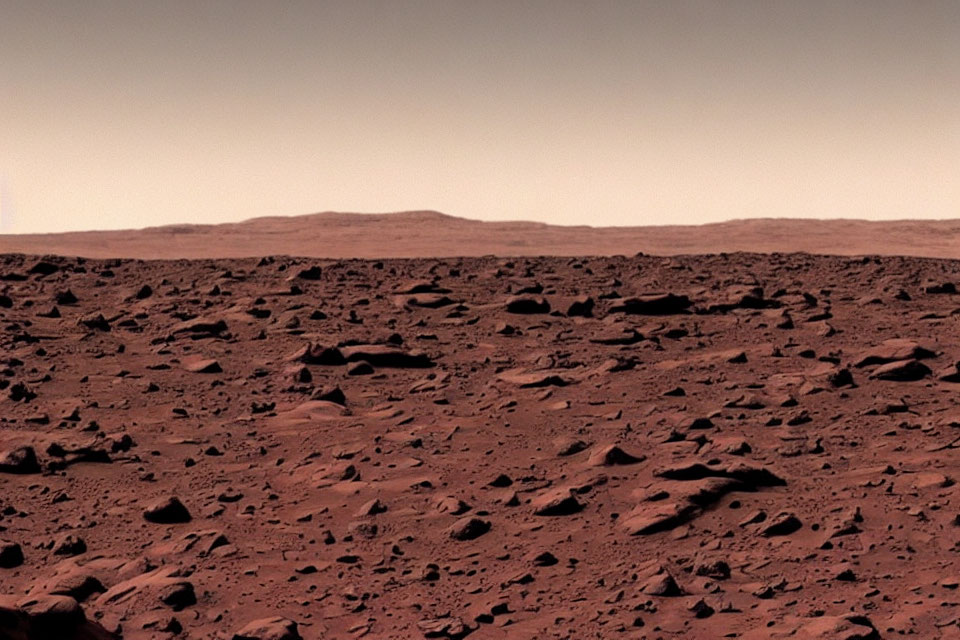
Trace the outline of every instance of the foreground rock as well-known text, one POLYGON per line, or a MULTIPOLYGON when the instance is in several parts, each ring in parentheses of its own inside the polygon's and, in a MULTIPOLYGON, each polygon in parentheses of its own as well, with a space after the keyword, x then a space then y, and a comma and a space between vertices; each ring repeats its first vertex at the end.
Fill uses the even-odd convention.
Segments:
POLYGON ((87 619, 82 609, 74 599, 66 596, 45 595, 18 600, 9 596, 0 596, 0 637, 12 640, 112 640, 120 637, 109 632, 97 623, 87 619))
POLYGON ((23 446, 0 452, 0 473, 19 474, 28 474, 39 473, 40 469, 36 454, 33 448, 29 446, 23 446))

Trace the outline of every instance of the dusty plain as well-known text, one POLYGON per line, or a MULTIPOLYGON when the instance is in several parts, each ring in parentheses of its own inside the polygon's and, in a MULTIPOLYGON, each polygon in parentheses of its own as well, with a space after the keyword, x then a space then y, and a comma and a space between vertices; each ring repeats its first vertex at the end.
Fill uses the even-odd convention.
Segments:
MULTIPOLYGON (((152 260, 5 255, 0 263, 0 639, 198 638, 274 640, 372 638, 687 638, 800 639, 951 638, 960 635, 960 294, 960 261, 890 256, 822 256, 800 253, 649 256, 616 244, 606 256, 346 259, 329 243, 313 248, 328 258, 289 257, 152 260)), ((421 245, 370 237, 370 251, 405 254, 421 245)), ((11 250, 86 254, 62 239, 53 249, 22 243, 11 250)), ((929 255, 955 255, 959 247, 933 243, 929 255)), ((300 244, 280 252, 268 242, 259 253, 304 253, 300 244)), ((493 251, 476 241, 462 253, 493 251)))

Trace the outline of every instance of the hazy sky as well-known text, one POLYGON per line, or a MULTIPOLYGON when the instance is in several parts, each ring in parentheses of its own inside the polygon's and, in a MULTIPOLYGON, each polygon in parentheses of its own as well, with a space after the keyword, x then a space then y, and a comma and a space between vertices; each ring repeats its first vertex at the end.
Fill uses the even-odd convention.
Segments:
POLYGON ((555 0, 388 1, 210 0, 0 0, 0 229, 15 232, 137 227, 178 222, 216 222, 330 210, 369 212, 427 209, 481 219, 532 219, 564 224, 694 223, 755 216, 906 218, 960 217, 960 2, 923 0, 577 1, 555 0))

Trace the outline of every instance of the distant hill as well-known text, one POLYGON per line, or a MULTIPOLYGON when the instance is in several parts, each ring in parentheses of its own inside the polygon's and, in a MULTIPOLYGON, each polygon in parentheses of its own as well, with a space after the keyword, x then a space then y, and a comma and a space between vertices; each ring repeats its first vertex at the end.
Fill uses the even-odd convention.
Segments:
POLYGON ((677 225, 633 227, 558 226, 532 222, 480 222, 429 211, 382 214, 324 213, 287 217, 261 217, 238 223, 214 225, 175 225, 137 230, 76 232, 54 234, 0 235, 0 253, 61 254, 95 258, 126 257, 149 259, 241 257, 282 254, 316 257, 347 258, 553 255, 631 255, 639 252, 661 255, 694 254, 743 251, 754 252, 804 252, 843 255, 876 254, 960 258, 960 219, 939 221, 889 221, 785 219, 752 219, 694 226, 677 225))

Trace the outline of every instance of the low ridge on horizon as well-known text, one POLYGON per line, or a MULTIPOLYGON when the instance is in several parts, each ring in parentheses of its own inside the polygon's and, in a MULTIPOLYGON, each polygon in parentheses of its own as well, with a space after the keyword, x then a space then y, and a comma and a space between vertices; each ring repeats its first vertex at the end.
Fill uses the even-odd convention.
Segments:
POLYGON ((416 210, 385 213, 325 212, 288 216, 260 216, 237 222, 214 224, 181 223, 137 229, 76 231, 45 234, 0 234, 0 253, 52 254, 101 258, 180 259, 189 258, 232 258, 283 255, 328 258, 416 258, 495 255, 507 257, 542 255, 566 256, 636 254, 671 255, 734 252, 780 253, 799 252, 839 255, 902 255, 960 259, 960 219, 875 221, 849 218, 826 219, 804 218, 747 218, 694 225, 685 224, 622 226, 559 225, 527 220, 482 221, 431 210, 416 210), (168 236, 160 246, 155 241, 158 233, 168 236), (371 224, 379 228, 371 234, 371 224))

